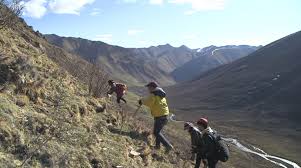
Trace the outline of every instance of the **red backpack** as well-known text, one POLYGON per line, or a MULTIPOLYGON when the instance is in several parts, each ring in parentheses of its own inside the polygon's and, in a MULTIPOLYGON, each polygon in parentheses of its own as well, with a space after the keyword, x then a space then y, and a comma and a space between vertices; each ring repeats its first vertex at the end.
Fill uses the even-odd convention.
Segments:
POLYGON ((116 86, 116 93, 119 94, 124 94, 127 89, 127 86, 126 85, 121 83, 117 83, 116 86))

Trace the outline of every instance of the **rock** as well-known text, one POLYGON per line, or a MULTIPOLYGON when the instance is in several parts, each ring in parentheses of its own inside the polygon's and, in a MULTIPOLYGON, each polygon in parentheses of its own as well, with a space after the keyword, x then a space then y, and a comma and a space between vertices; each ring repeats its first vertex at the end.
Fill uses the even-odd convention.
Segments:
POLYGON ((101 161, 97 159, 96 160, 95 158, 91 160, 90 163, 93 168, 101 168, 102 166, 101 165, 101 161))
POLYGON ((16 105, 17 105, 21 107, 23 107, 29 104, 29 100, 27 96, 20 96, 17 98, 16 105))
POLYGON ((97 113, 101 113, 105 112, 105 106, 100 105, 98 106, 97 106, 95 110, 97 113))
POLYGON ((86 107, 85 106, 81 106, 79 107, 79 111, 81 115, 82 116, 86 116, 88 113, 88 111, 86 107))
POLYGON ((113 166, 113 168, 123 168, 123 166, 113 166))
POLYGON ((136 157, 141 155, 142 154, 136 151, 132 150, 131 150, 129 154, 130 157, 136 157))

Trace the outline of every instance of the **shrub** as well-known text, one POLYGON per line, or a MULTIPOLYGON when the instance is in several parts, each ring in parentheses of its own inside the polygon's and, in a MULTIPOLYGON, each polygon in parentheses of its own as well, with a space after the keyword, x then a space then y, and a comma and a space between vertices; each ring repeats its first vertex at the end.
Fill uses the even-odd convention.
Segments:
POLYGON ((18 21, 19 23, 19 17, 22 13, 23 7, 22 3, 23 4, 21 0, 0 0, 0 29, 8 28, 12 28, 18 21))

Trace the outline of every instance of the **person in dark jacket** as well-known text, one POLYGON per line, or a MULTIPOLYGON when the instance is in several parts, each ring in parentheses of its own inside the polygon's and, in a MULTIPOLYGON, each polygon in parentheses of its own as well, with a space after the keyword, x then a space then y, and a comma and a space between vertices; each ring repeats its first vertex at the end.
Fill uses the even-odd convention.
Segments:
POLYGON ((197 123, 199 129, 202 133, 202 139, 203 145, 200 151, 201 157, 201 159, 207 159, 209 168, 216 168, 218 161, 216 154, 216 142, 213 135, 216 133, 209 127, 208 121, 206 118, 202 118, 198 120, 197 123))
POLYGON ((155 149, 160 149, 160 145, 162 144, 165 146, 166 150, 167 153, 171 151, 173 147, 171 144, 163 134, 162 131, 165 125, 167 125, 168 121, 169 110, 166 98, 166 94, 162 88, 160 88, 156 82, 150 82, 150 83, 146 85, 150 93, 150 95, 140 100, 139 101, 139 105, 144 105, 150 108, 151 113, 154 118, 154 133, 156 140, 156 144, 155 149))
POLYGON ((120 104, 121 100, 126 103, 128 102, 123 98, 123 97, 125 93, 127 88, 125 84, 119 83, 114 82, 113 80, 109 80, 108 83, 110 87, 110 89, 107 93, 107 94, 109 97, 114 93, 116 93, 117 101, 118 104, 120 104))
MULTIPOLYGON (((201 131, 197 128, 191 123, 190 122, 186 122, 184 125, 184 130, 187 130, 191 137, 191 149, 192 155, 191 159, 192 161, 196 160, 195 167, 195 168, 199 168, 202 160, 201 153, 200 153, 203 143, 202 139, 202 135, 201 131)), ((207 163, 204 159, 203 161, 204 166, 205 168, 207 167, 207 163)))

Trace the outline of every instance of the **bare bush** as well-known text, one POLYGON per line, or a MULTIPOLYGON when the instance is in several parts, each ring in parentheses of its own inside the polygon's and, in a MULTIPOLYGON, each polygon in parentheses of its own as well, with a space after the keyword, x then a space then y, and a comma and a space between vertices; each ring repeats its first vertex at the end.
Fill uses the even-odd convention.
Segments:
POLYGON ((23 0, 0 0, 0 29, 7 28, 11 28, 19 21, 19 17, 22 13, 22 11, 24 7, 22 1, 23 0))
POLYGON ((88 86, 89 94, 95 97, 101 97, 106 91, 108 89, 106 84, 108 79, 109 79, 109 76, 102 68, 98 63, 93 63, 93 65, 89 67, 87 67, 87 71, 88 75, 87 78, 87 82, 88 86))

